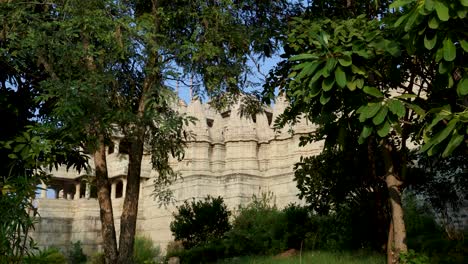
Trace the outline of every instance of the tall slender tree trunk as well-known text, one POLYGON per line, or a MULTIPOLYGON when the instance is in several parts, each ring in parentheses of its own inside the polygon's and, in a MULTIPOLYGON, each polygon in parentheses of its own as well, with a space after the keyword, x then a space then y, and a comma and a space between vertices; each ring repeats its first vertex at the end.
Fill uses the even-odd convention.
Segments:
POLYGON ((143 153, 143 138, 138 138, 131 144, 131 148, 129 154, 129 164, 127 178, 127 182, 126 195, 124 199, 123 212, 122 210, 119 244, 119 256, 117 264, 124 264, 133 263, 133 252, 137 218, 139 197, 140 183, 141 165, 143 153))
MULTIPOLYGON (((139 100, 137 118, 139 119, 135 125, 131 141, 131 145, 129 153, 129 163, 127 177, 127 182, 126 195, 124 199, 124 203, 121 218, 121 223, 119 243, 119 253, 118 264, 124 264, 133 263, 134 240, 135 238, 138 208, 141 173, 141 166, 143 155, 145 135, 146 128, 143 121, 144 115, 146 108, 147 93, 154 81, 154 75, 148 75, 143 85, 143 90, 139 100)), ((153 65, 155 61, 155 56, 152 56, 150 60, 150 65, 153 65)))
POLYGON ((393 240, 390 244, 390 249, 387 249, 387 254, 392 255, 386 257, 389 261, 391 258, 391 263, 399 263, 399 259, 400 253, 407 253, 406 236, 406 230, 404 220, 404 214, 402 205, 400 188, 403 183, 397 176, 395 169, 394 162, 391 155, 392 147, 391 143, 385 143, 383 147, 383 154, 386 170, 385 180, 389 194, 389 199, 391 210, 391 223, 389 232, 389 236, 393 234, 393 240))
POLYGON ((93 154, 95 166, 96 183, 98 192, 97 192, 100 211, 101 224, 102 226, 101 231, 103 239, 103 246, 106 264, 112 264, 116 263, 118 255, 114 222, 112 203, 110 193, 110 185, 108 177, 105 146, 104 141, 104 135, 99 135, 99 145, 93 154))

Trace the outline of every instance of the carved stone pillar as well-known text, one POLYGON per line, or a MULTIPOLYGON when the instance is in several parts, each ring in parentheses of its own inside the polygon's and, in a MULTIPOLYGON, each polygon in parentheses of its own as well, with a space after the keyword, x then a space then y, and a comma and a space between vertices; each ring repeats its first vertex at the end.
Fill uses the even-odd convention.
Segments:
POLYGON ((40 198, 45 199, 47 198, 47 186, 42 180, 41 182, 41 189, 42 187, 40 198))
POLYGON ((89 182, 86 182, 85 198, 88 199, 90 199, 91 191, 91 186, 89 182))
POLYGON ((74 200, 76 200, 80 199, 81 187, 81 183, 79 182, 75 184, 75 191, 74 200))
POLYGON ((111 199, 115 199, 116 197, 116 184, 117 186, 116 182, 112 182, 111 185, 111 199))
POLYGON ((125 198, 126 194, 127 181, 126 179, 122 179, 123 184, 122 197, 123 198, 125 198))

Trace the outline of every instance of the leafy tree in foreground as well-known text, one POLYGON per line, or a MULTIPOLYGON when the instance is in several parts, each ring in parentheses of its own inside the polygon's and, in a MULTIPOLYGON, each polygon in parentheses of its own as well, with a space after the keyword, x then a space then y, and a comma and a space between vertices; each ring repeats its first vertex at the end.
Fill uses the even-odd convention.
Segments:
POLYGON ((389 234, 388 253, 389 263, 398 262, 400 252, 407 252, 406 235, 401 202, 401 193, 407 176, 408 152, 407 142, 424 143, 421 151, 431 155, 449 156, 461 143, 466 144, 468 77, 466 63, 468 46, 466 40, 466 17, 468 2, 463 1, 426 0, 422 1, 397 1, 390 7, 395 9, 384 8, 376 15, 358 15, 359 11, 344 19, 309 18, 306 11, 303 16, 292 19, 284 55, 285 61, 281 62, 270 76, 270 83, 265 92, 267 96, 273 94, 272 86, 279 85, 280 92, 286 95, 291 104, 280 118, 278 124, 295 123, 302 116, 321 126, 312 140, 325 139, 325 148, 345 148, 348 134, 357 126, 361 134, 352 140, 375 147, 384 162, 385 172, 379 176, 386 184, 389 193, 392 217, 389 234))
POLYGON ((271 54, 276 49, 274 40, 280 20, 287 14, 287 1, 258 2, 254 1, 106 1, 58 1, 33 2, 11 1, 2 4, 1 14, 4 22, 3 38, 10 41, 5 53, 14 61, 26 60, 22 55, 26 52, 33 54, 28 59, 40 67, 47 76, 41 83, 40 103, 52 107, 43 123, 57 129, 57 135, 70 140, 90 152, 94 162, 102 224, 103 247, 107 263, 131 263, 138 205, 141 164, 145 145, 151 154, 153 167, 160 173, 154 184, 157 191, 173 180, 176 175, 168 165, 169 153, 178 158, 183 156, 183 125, 192 120, 171 109, 175 99, 173 91, 166 85, 168 80, 180 78, 188 75, 201 82, 210 96, 220 96, 219 102, 227 102, 225 93, 236 95, 245 86, 248 56, 254 54, 271 54), (129 160, 126 195, 122 211, 119 247, 116 240, 106 158, 106 146, 115 130, 122 132, 129 142, 129 160))

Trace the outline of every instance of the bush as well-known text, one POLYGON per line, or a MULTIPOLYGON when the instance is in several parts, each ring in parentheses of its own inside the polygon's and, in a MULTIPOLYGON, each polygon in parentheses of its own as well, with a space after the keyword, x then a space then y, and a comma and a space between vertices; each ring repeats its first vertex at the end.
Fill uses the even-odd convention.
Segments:
POLYGON ((88 264, 105 264, 105 257, 103 252, 97 252, 92 255, 87 263, 88 264))
POLYGON ((144 237, 136 237, 134 245, 134 262, 137 264, 144 264, 155 263, 159 260, 161 252, 159 247, 155 247, 152 240, 148 238, 144 237))
POLYGON ((286 232, 284 236, 285 241, 288 249, 294 248, 295 249, 302 249, 303 245, 306 235, 310 230, 311 226, 311 220, 309 216, 309 209, 305 207, 299 206, 294 204, 290 204, 281 211, 283 211, 286 223, 286 232))
POLYGON ((184 204, 177 208, 177 213, 173 214, 175 219, 171 222, 170 227, 172 233, 176 240, 182 241, 185 248, 189 249, 195 246, 201 245, 210 241, 221 239, 224 235, 231 227, 229 223, 229 218, 230 212, 227 208, 222 197, 214 198, 209 196, 202 201, 197 201, 193 200, 190 204, 186 200, 184 204))
POLYGON ((25 258, 25 263, 30 264, 67 264, 67 260, 66 258, 58 249, 54 248, 49 248, 44 250, 33 256, 25 258))
POLYGON ((196 263, 196 264, 201 263, 210 263, 215 262, 220 259, 228 257, 225 246, 223 241, 210 241, 210 242, 200 245, 194 247, 190 249, 181 251, 176 254, 180 259, 181 263, 187 264, 196 263))
POLYGON ((253 202, 245 207, 241 207, 234 221, 232 230, 227 232, 225 241, 228 252, 233 255, 275 254, 288 248, 285 239, 285 235, 287 226, 285 214, 277 209, 275 206, 270 206, 265 196, 260 199, 253 198, 253 202))
POLYGON ((73 245, 68 253, 68 259, 70 264, 77 264, 86 263, 87 259, 87 257, 83 252, 81 244, 80 240, 76 242, 71 244, 73 245))

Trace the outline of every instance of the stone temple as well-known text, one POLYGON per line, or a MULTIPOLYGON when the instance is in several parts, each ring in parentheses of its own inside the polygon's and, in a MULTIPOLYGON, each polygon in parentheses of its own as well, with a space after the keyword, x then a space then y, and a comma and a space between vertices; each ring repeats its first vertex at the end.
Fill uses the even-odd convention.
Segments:
MULTIPOLYGON (((175 203, 163 208, 153 196, 153 179, 157 173, 152 168, 149 155, 144 157, 141 174, 139 209, 137 224, 137 235, 149 237, 164 250, 167 243, 173 240, 169 227, 175 206, 188 199, 200 199, 210 195, 216 197, 221 195, 232 210, 248 202, 255 195, 273 192, 277 206, 282 207, 293 202, 299 202, 297 197, 298 191, 293 180, 293 166, 301 157, 319 154, 322 148, 321 144, 310 144, 304 147, 299 147, 299 137, 313 131, 314 127, 305 121, 298 123, 295 127, 276 132, 273 128, 273 121, 288 105, 281 97, 274 106, 265 112, 248 119, 239 116, 239 105, 235 105, 230 110, 219 113, 197 100, 193 100, 187 105, 181 101, 178 106, 179 110, 198 119, 195 125, 186 128, 196 136, 188 140, 185 157, 182 161, 171 160, 172 167, 182 175, 170 188, 173 190, 175 203)), ((40 218, 35 228, 33 236, 40 247, 53 246, 66 249, 74 242, 81 241, 84 251, 88 254, 100 249, 101 241, 99 209, 95 188, 92 183, 93 173, 68 171, 60 168, 52 173, 52 179, 42 192, 36 201, 40 218)), ((107 157, 109 176, 112 184, 111 192, 116 228, 120 226, 119 220, 125 194, 128 159, 125 143, 122 136, 114 135, 113 146, 109 147, 107 157)))

